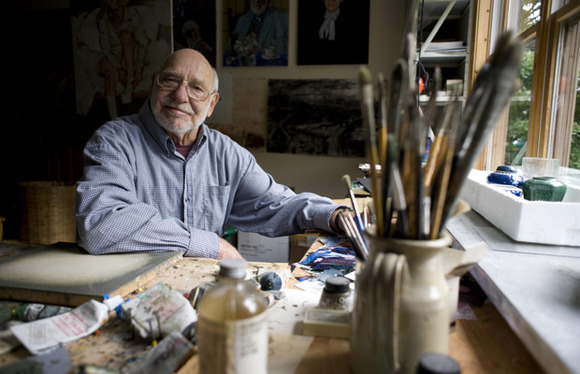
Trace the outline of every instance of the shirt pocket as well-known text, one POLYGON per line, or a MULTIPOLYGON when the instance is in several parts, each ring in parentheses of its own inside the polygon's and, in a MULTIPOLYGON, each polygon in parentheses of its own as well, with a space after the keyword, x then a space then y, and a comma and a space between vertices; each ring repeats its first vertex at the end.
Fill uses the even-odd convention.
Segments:
POLYGON ((228 209, 230 192, 230 185, 218 186, 211 185, 204 187, 203 201, 204 201, 203 213, 205 230, 217 233, 221 233, 221 231, 224 226, 227 209, 228 209))

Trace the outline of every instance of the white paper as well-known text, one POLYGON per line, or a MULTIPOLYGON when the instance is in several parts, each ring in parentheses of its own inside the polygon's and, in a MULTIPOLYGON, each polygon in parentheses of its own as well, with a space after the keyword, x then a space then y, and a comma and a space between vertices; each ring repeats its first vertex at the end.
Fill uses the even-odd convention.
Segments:
POLYGON ((11 327, 11 331, 32 354, 40 354, 55 348, 62 344, 66 344, 88 335, 94 332, 108 320, 108 306, 95 300, 91 300, 69 312, 48 318, 26 323, 11 327))

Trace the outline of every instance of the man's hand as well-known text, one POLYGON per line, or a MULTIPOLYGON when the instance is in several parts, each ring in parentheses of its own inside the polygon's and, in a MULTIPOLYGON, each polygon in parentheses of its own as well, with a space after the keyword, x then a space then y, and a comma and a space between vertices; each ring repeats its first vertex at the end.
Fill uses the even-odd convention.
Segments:
POLYGON ((231 245, 228 241, 223 238, 219 237, 219 253, 217 259, 219 260, 227 258, 239 258, 244 259, 234 246, 231 245))
POLYGON ((345 228, 342 223, 342 222, 339 218, 339 213, 342 212, 346 215, 350 216, 354 218, 354 211, 353 211, 349 209, 341 208, 337 208, 332 214, 330 218, 330 226, 332 230, 338 233, 344 233, 346 232, 345 228))

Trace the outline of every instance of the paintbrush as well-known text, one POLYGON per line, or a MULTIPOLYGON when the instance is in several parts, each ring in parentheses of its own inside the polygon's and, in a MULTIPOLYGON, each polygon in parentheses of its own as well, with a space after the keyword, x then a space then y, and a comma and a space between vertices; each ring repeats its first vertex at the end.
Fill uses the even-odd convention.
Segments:
POLYGON ((360 211, 359 211, 357 202, 356 201, 354 193, 352 189, 351 179, 349 175, 345 174, 342 178, 343 182, 344 182, 348 192, 355 215, 355 219, 358 229, 362 235, 363 231, 364 233, 364 226, 362 222, 360 211))
POLYGON ((436 67, 433 75, 433 79, 434 85, 428 102, 425 110, 424 115, 426 125, 430 127, 435 134, 440 130, 436 127, 439 121, 437 121, 437 105, 436 103, 438 94, 441 89, 442 83, 442 77, 441 68, 436 67))
POLYGON ((403 108, 404 100, 407 96, 407 88, 408 72, 406 64, 403 59, 397 59, 391 75, 391 79, 389 83, 388 104, 387 116, 388 132, 389 134, 393 134, 398 141, 400 129, 401 115, 403 108))
POLYGON ((357 256, 360 260, 365 261, 368 257, 368 248, 362 237, 361 233, 357 231, 356 225, 350 216, 345 215, 343 212, 339 212, 339 218, 345 230, 345 232, 353 245, 357 256))
POLYGON ((382 195, 377 171, 378 159, 374 107, 374 100, 372 79, 370 71, 365 66, 361 66, 359 70, 359 80, 361 108, 363 124, 366 134, 366 152, 370 163, 371 183, 373 192, 373 198, 375 209, 377 233, 378 236, 383 236, 383 212, 382 195))
POLYGON ((390 189, 391 199, 391 208, 385 218, 385 232, 392 236, 390 227, 394 212, 397 211, 397 224, 402 237, 406 237, 408 231, 407 212, 406 214, 407 206, 403 184, 398 164, 398 151, 395 137, 389 137, 387 151, 388 172, 390 176, 391 185, 390 189))
POLYGON ((474 93, 482 98, 477 100, 467 100, 463 122, 463 126, 467 126, 462 137, 455 155, 443 214, 442 222, 444 222, 456 204, 461 188, 482 148, 501 113, 508 103, 515 89, 519 69, 524 50, 522 42, 514 32, 508 31, 503 34, 498 41, 495 52, 486 68, 482 78, 478 77, 474 85, 475 89, 474 93))
MULTIPOLYGON (((398 142, 401 124, 404 101, 408 91, 407 79, 407 67, 406 63, 403 59, 399 58, 395 63, 391 73, 391 78, 389 82, 387 102, 387 132, 388 136, 387 143, 387 160, 385 160, 385 169, 382 174, 383 199, 384 205, 384 216, 385 233, 389 233, 389 229, 393 215, 392 199, 388 199, 392 193, 391 187, 392 171, 385 171, 391 168, 399 162, 399 155, 398 142), (396 148, 393 154, 388 148, 393 146, 396 148)), ((399 179, 401 178, 400 172, 398 168, 396 173, 399 179)), ((402 190, 397 191, 404 196, 402 190)))
POLYGON ((458 99, 453 102, 449 103, 446 112, 450 114, 446 118, 439 135, 442 145, 442 150, 437 162, 436 176, 429 187, 432 200, 431 217, 431 221, 429 229, 429 239, 438 239, 443 224, 443 216, 444 208, 451 171, 454 153, 457 128, 460 121, 461 103, 458 99))
POLYGON ((380 120, 379 127, 378 139, 379 145, 379 162, 381 166, 381 170, 385 169, 387 146, 387 91, 385 79, 383 74, 379 72, 378 77, 379 111, 379 116, 380 120))

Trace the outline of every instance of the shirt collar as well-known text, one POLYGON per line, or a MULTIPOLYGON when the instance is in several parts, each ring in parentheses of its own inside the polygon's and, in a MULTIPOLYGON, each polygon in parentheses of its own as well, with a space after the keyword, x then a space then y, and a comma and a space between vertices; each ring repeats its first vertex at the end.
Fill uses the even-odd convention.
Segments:
POLYGON ((270 7, 269 7, 259 16, 257 16, 257 15, 253 13, 253 20, 260 22, 262 22, 267 15, 268 15, 270 11, 270 7))

